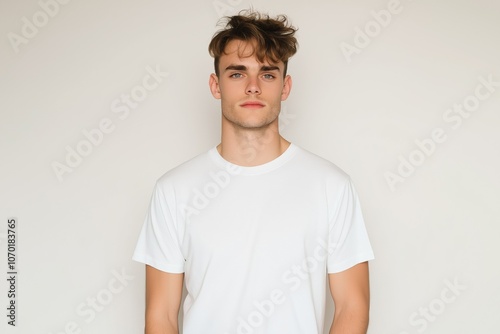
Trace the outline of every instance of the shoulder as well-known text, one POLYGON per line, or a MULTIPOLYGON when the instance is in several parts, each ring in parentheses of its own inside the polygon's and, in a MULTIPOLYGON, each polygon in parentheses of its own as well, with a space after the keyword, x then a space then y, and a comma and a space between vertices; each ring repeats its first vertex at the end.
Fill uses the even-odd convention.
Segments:
POLYGON ((156 182, 157 186, 164 188, 170 186, 187 182, 198 176, 203 174, 209 167, 211 161, 209 157, 210 150, 199 154, 169 170, 159 177, 156 182))
POLYGON ((337 165, 329 160, 307 150, 299 146, 295 145, 297 150, 297 162, 303 170, 320 178, 324 180, 324 181, 345 184, 350 182, 350 175, 337 165))

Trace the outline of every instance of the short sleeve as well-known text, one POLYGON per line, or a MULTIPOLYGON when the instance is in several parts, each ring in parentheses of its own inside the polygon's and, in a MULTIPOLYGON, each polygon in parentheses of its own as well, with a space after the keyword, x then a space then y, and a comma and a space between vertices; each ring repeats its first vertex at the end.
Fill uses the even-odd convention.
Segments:
POLYGON ((174 207, 175 199, 166 197, 161 185, 157 182, 154 189, 150 204, 133 256, 133 260, 149 265, 164 272, 175 273, 183 273, 185 260, 181 251, 181 246, 182 234, 175 221, 172 211, 176 209, 174 207))
POLYGON ((333 208, 333 213, 330 219, 329 242, 329 253, 327 265, 328 273, 335 273, 343 271, 359 263, 374 259, 374 256, 368 236, 363 217, 358 196, 350 177, 345 183, 343 189, 335 200, 336 203, 332 203, 333 208))

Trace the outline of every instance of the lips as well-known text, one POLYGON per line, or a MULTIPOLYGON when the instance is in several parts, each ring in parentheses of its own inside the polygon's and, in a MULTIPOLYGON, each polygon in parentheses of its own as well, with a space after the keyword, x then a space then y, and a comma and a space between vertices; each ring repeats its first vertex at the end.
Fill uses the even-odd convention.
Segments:
POLYGON ((264 104, 258 101, 248 101, 241 104, 240 105, 241 107, 250 108, 260 108, 264 107, 264 104))

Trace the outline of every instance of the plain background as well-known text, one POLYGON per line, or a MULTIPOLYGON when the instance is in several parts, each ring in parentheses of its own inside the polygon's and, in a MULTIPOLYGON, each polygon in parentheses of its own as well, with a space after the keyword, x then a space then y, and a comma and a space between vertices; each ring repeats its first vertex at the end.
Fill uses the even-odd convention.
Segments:
POLYGON ((6 268, 6 218, 18 218, 18 328, 6 326, 7 280, 0 282, 2 333, 139 333, 143 332, 144 292, 144 266, 130 260, 156 179, 173 167, 220 142, 220 107, 210 94, 207 83, 213 65, 206 49, 220 16, 233 14, 249 6, 274 14, 285 13, 298 28, 299 52, 288 63, 294 83, 290 98, 284 103, 282 129, 285 138, 337 164, 351 176, 357 188, 376 258, 371 264, 371 334, 460 333, 497 333, 500 298, 499 240, 500 164, 500 86, 458 125, 442 119, 454 104, 471 103, 480 77, 500 82, 500 2, 491 0, 465 1, 401 0, 399 12, 378 32, 373 13, 388 8, 389 1, 251 1, 243 0, 200 1, 74 1, 59 5, 58 12, 45 23, 38 1, 0 1, 0 55, 0 154, 1 158, 0 209, 0 268, 6 268), (65 164, 68 146, 74 150, 85 137, 82 131, 97 128, 103 119, 109 119, 114 126, 78 165, 58 180, 52 163, 65 164), (127 114, 112 112, 112 102, 141 84, 149 65, 169 75, 127 114), (33 15, 42 27, 15 51, 9 40, 9 33, 22 34, 23 16, 33 23, 33 15), (411 158, 419 164, 391 189, 384 175, 397 172, 401 159, 411 158), (342 42, 355 46, 356 34, 367 27, 371 28, 369 42, 348 60, 341 50, 342 42), (418 154, 416 140, 426 140, 439 127, 447 138, 426 155, 418 154), (113 279, 119 271, 129 276, 122 282, 113 279), (448 284, 459 284, 459 289, 449 290, 448 284))

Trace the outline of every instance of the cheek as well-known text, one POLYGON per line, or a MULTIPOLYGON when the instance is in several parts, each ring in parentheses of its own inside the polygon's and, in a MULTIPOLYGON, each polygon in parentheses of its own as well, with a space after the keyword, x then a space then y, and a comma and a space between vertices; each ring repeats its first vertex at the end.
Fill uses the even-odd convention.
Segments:
POLYGON ((282 94, 283 90, 281 86, 279 87, 274 89, 273 93, 273 97, 274 96, 276 101, 278 101, 278 102, 282 100, 282 94))
POLYGON ((221 97, 228 99, 231 99, 233 95, 239 91, 239 89, 238 85, 230 84, 232 85, 228 85, 220 86, 220 89, 221 97))

